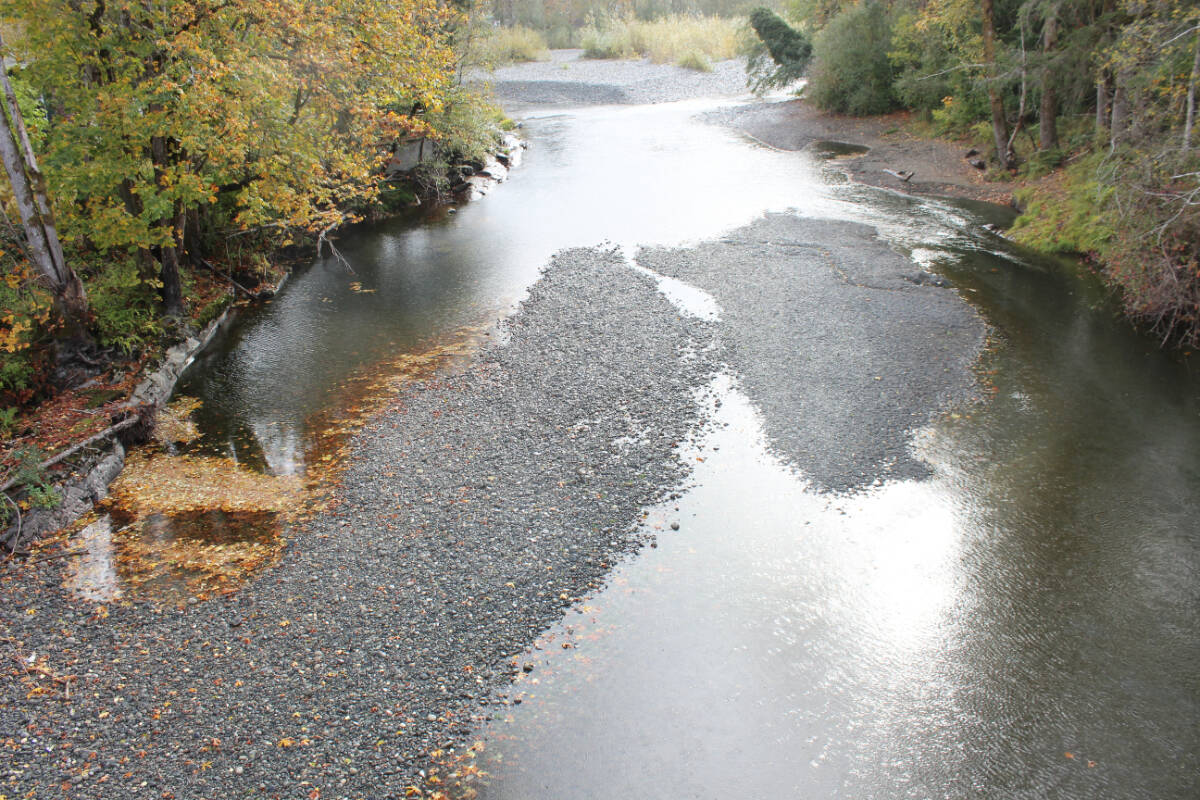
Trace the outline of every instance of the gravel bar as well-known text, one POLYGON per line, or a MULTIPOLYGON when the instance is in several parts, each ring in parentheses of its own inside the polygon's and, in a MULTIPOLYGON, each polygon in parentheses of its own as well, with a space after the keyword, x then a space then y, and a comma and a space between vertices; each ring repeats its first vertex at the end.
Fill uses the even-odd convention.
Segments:
POLYGON ((720 356, 741 376, 748 395, 763 413, 767 436, 774 449, 823 490, 850 491, 884 479, 925 478, 929 468, 910 453, 911 435, 947 406, 969 400, 977 388, 970 369, 984 343, 986 327, 979 314, 939 278, 919 270, 906 255, 885 244, 868 225, 774 213, 715 242, 688 249, 648 249, 637 256, 640 265, 707 290, 722 308, 720 356))
POLYGON ((698 422, 693 390, 712 369, 693 351, 712 336, 706 323, 681 317, 647 279, 611 250, 576 250, 557 255, 519 313, 505 324, 505 342, 484 350, 475 365, 460 374, 411 385, 357 437, 337 508, 293 532, 282 562, 232 597, 178 609, 116 603, 103 614, 62 594, 56 562, 6 568, 3 615, 10 665, 33 656, 47 671, 7 681, 0 722, 7 749, 0 792, 13 797, 126 798, 309 797, 396 798, 415 783, 431 749, 461 744, 517 667, 515 657, 577 598, 596 586, 614 559, 637 545, 639 510, 682 481, 685 472, 674 451, 698 422), (70 698, 50 675, 72 676, 70 698))
POLYGON ((548 61, 517 64, 500 68, 490 73, 478 72, 472 77, 478 82, 490 85, 497 99, 509 110, 527 106, 569 106, 661 103, 700 97, 735 97, 749 94, 744 60, 736 59, 716 63, 709 72, 687 69, 670 64, 655 64, 647 60, 604 60, 583 58, 583 50, 553 50, 548 61))

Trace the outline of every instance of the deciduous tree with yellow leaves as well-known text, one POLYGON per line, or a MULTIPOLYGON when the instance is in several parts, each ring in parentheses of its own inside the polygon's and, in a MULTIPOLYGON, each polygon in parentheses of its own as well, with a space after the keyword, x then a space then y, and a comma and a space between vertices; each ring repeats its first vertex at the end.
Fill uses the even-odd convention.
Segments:
POLYGON ((185 308, 180 269, 189 257, 202 258, 223 237, 254 233, 262 243, 284 244, 300 233, 319 235, 346 222, 375 195, 380 171, 397 137, 428 132, 423 113, 439 111, 453 88, 454 61, 449 42, 457 11, 433 0, 0 0, 0 16, 21 32, 2 53, 16 78, 40 99, 41 115, 32 138, 49 202, 47 218, 55 218, 68 253, 90 253, 93 273, 121 263, 143 286, 157 289, 163 313, 177 316, 185 308))

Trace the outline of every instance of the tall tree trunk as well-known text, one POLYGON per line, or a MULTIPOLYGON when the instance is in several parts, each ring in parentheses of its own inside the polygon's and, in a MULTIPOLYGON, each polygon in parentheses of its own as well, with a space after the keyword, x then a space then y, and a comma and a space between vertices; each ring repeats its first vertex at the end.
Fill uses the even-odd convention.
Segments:
POLYGON ((1050 61, 1057 46, 1058 32, 1058 17, 1059 7, 1057 3, 1049 9, 1043 30, 1043 67, 1041 81, 1041 99, 1039 115, 1039 149, 1044 151, 1058 148, 1059 144, 1057 126, 1058 100, 1053 71, 1050 61))
MULTIPOLYGON (((159 221, 159 226, 171 230, 171 244, 165 244, 161 247, 159 260, 160 264, 159 278, 162 284, 160 291, 166 316, 181 316, 183 311, 181 280, 179 270, 179 249, 183 236, 183 226, 185 218, 177 201, 172 216, 159 221)), ((170 157, 168 143, 165 137, 155 135, 151 140, 151 156, 156 168, 156 182, 161 181, 161 173, 167 168, 170 157)))
MULTIPOLYGON (((80 333, 88 308, 84 288, 76 273, 67 265, 57 233, 44 185, 7 71, 0 65, 0 82, 4 97, 4 107, 0 112, 0 158, 4 163, 28 242, 30 255, 36 268, 50 283, 59 312, 74 334, 80 333)), ((4 43, 0 39, 0 51, 4 43)))
POLYGON ((1125 136, 1128 118, 1128 99, 1125 87, 1127 76, 1120 72, 1115 79, 1112 97, 1109 131, 1110 135, 1110 146, 1115 147, 1125 136))
POLYGON ((1095 126, 1097 136, 1107 135, 1110 118, 1108 75, 1103 73, 1099 77, 1096 86, 1096 103, 1095 126))
POLYGON ((1200 30, 1196 35, 1193 64, 1188 85, 1185 121, 1182 140, 1182 149, 1186 151, 1190 149, 1195 120, 1197 84, 1200 79, 1200 30))
POLYGON ((1015 168, 1015 159, 1008 145, 1009 138, 1007 122, 1002 98, 997 87, 997 72, 995 52, 995 41, 996 37, 993 0, 981 0, 983 19, 982 33, 984 57, 988 82, 987 89, 991 110, 993 134, 997 158, 1004 167, 1010 169, 1015 168))

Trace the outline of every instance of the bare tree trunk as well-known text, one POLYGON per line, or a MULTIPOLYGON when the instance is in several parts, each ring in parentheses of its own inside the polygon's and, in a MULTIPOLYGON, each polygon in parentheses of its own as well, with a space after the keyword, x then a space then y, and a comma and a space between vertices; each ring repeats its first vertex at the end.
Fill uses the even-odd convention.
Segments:
POLYGON ((1185 122, 1182 141, 1182 148, 1185 152, 1190 148, 1195 119, 1197 83, 1200 79, 1200 31, 1197 31, 1194 49, 1194 58, 1188 86, 1185 122))
POLYGON ((1112 97, 1109 131, 1110 135, 1110 146, 1115 147, 1124 137, 1128 116, 1128 99, 1124 86, 1126 82, 1124 74, 1117 74, 1112 97))
POLYGON ((1059 144, 1057 126, 1058 102, 1053 70, 1049 62, 1051 55, 1057 47, 1059 5, 1055 4, 1049 11, 1043 27, 1043 56, 1044 60, 1041 79, 1041 99, 1039 115, 1039 149, 1044 151, 1058 148, 1059 144))
POLYGON ((1096 109, 1095 126, 1097 136, 1107 134, 1110 116, 1109 103, 1109 91, 1107 75, 1102 74, 1096 86, 1096 109))
POLYGON ((1026 114, 1026 106, 1028 82, 1027 61, 1027 53, 1025 45, 1025 19, 1022 15, 1020 24, 1021 56, 1019 101, 1016 121, 1006 143, 1006 160, 1012 162, 1016 161, 1014 145, 1016 138, 1024 126, 1026 114))
MULTIPOLYGON (((183 313, 182 287, 180 273, 180 253, 183 247, 184 232, 186 223, 186 215, 179 210, 173 221, 173 234, 175 245, 162 247, 160 276, 165 312, 167 316, 180 317, 183 313)), ((176 203, 178 210, 180 204, 176 203)))
POLYGON ((1010 169, 1015 168, 1015 159, 1008 146, 1008 127, 1002 98, 996 86, 997 73, 995 51, 995 41, 996 35, 994 19, 994 7, 993 0, 981 0, 983 19, 982 31, 984 58, 987 71, 988 85, 987 89, 991 110, 993 134, 997 158, 1004 167, 1010 169))
POLYGON ((4 109, 0 111, 0 157, 8 174, 28 242, 30 255, 35 267, 49 281, 64 319, 76 329, 87 314, 87 302, 84 288, 76 273, 66 264, 41 176, 7 71, 0 65, 0 83, 4 96, 4 109))

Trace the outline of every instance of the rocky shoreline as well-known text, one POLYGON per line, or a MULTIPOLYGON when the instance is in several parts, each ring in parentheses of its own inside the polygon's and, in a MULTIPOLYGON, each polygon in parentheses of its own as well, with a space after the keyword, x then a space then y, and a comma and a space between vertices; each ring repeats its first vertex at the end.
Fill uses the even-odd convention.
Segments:
POLYGON ((708 368, 701 359, 680 360, 705 334, 705 323, 677 316, 650 279, 633 272, 611 251, 574 251, 559 255, 507 329, 507 344, 486 350, 472 370, 414 386, 362 433, 333 509, 292 532, 283 561, 233 597, 177 609, 132 602, 99 609, 60 592, 55 561, 7 567, 1 585, 7 641, 18 665, 0 713, 10 752, 0 785, 15 794, 73 797, 298 797, 316 788, 324 797, 401 797, 434 749, 464 742, 481 708, 517 667, 514 655, 602 577, 615 557, 637 545, 637 512, 684 477, 673 451, 698 421, 691 390, 708 368))

